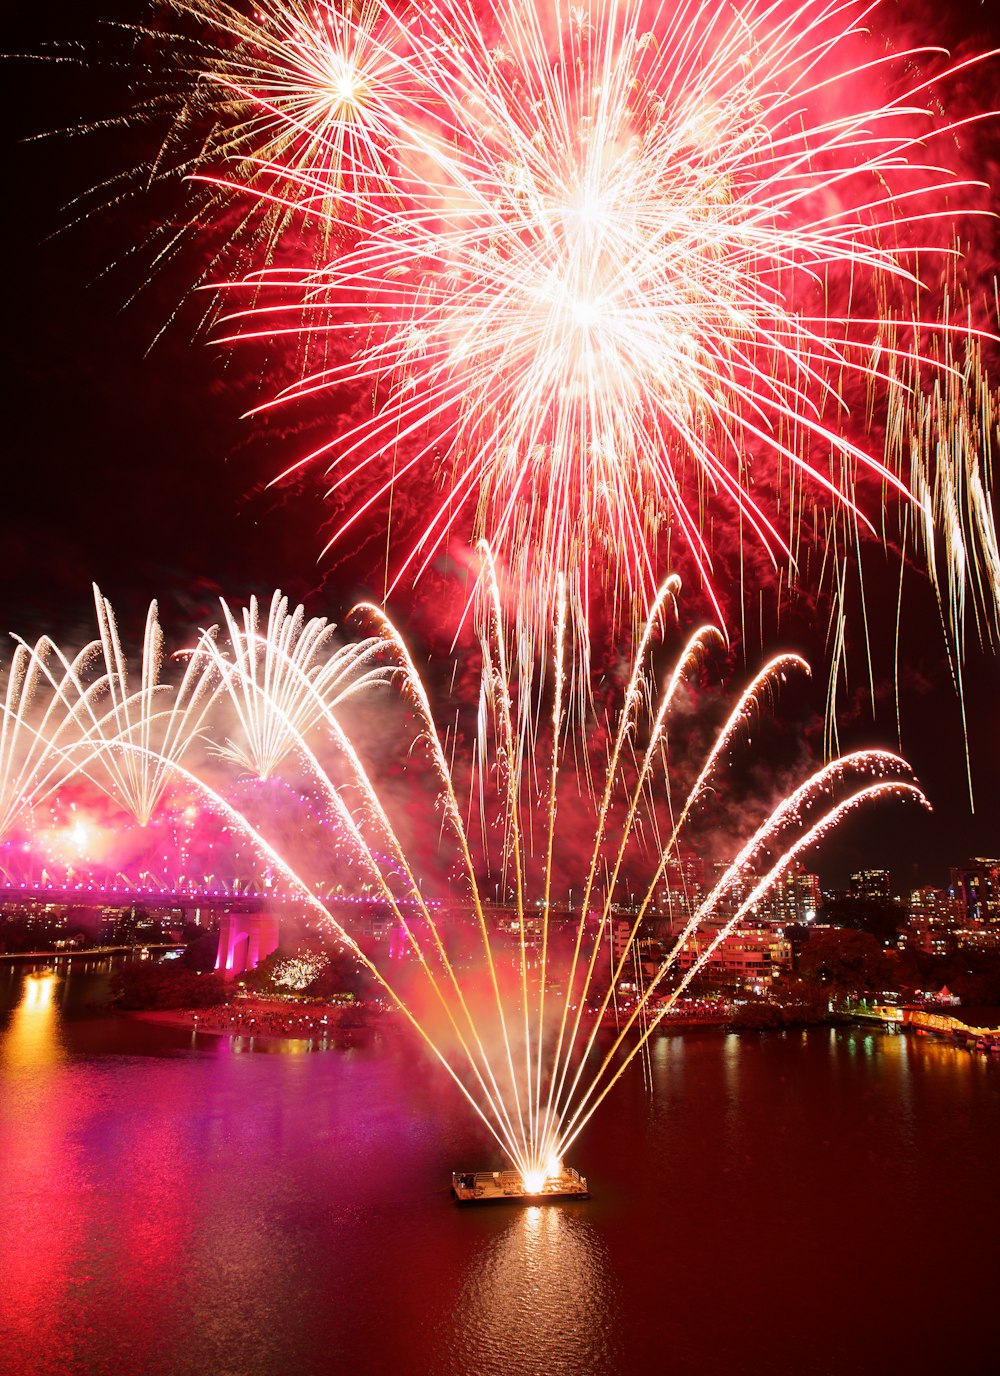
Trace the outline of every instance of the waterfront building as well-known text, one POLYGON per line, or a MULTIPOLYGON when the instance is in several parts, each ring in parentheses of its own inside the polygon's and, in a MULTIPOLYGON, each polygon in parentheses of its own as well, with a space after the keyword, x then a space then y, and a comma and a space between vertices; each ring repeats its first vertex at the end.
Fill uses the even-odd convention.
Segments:
MULTIPOLYGON (((737 928, 722 940, 705 968, 709 977, 718 976, 723 982, 733 984, 738 988, 762 992, 770 987, 781 974, 792 967, 792 943, 768 924, 737 928)), ((702 930, 687 941, 679 954, 678 967, 682 972, 688 971, 718 933, 702 930)))
POLYGON ((805 871, 801 864, 793 862, 757 907, 754 914, 756 921, 770 923, 782 928, 794 925, 809 925, 814 923, 821 908, 822 900, 819 876, 805 871))
POLYGON ((708 873, 708 866, 702 857, 684 854, 679 856, 666 867, 663 877, 663 888, 659 895, 659 920, 656 926, 658 935, 665 940, 676 937, 694 915, 716 881, 714 875, 708 873))

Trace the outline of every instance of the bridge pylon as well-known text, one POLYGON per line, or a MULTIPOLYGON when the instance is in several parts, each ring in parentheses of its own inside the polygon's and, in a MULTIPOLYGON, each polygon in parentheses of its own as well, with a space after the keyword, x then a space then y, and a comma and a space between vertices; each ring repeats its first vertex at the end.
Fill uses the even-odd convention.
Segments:
POLYGON ((219 940, 215 971, 229 978, 253 969, 278 947, 278 920, 275 914, 266 911, 230 910, 222 915, 219 928, 219 940))

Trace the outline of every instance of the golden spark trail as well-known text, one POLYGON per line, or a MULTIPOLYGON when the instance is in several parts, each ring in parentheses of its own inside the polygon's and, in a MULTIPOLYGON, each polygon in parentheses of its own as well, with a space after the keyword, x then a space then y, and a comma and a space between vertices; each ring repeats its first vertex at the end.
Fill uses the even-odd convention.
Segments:
MULTIPOLYGON (((372 604, 360 604, 354 611, 370 615, 380 624, 403 664, 406 681, 418 706, 424 728, 422 738, 429 748, 442 789, 447 813, 453 832, 459 844, 485 952, 504 1042, 509 1072, 514 1093, 516 1114, 521 1124, 522 1136, 527 1150, 522 1107, 509 1033, 507 1015, 499 984, 473 859, 445 754, 435 727, 433 715, 426 691, 403 640, 382 609, 372 604)), ((509 695, 505 700, 508 750, 512 748, 512 729, 509 714, 509 695)), ((519 906, 522 952, 524 941, 523 908, 519 906)), ((505 664, 502 660, 502 683, 508 683, 505 664)), ((524 1009, 528 1009, 526 984, 523 989, 524 1009)), ((516 856, 521 855, 519 842, 515 846, 516 856)), ((514 826, 517 820, 516 804, 513 809, 514 826)), ((499 653, 503 656, 503 645, 499 641, 499 653)), ((518 882, 517 891, 520 899, 521 888, 518 882)))
MULTIPOLYGON (((655 599, 630 669, 600 786, 577 794, 594 818, 582 871, 584 902, 566 944, 556 939, 556 879, 582 842, 561 803, 566 753, 566 650, 572 633, 564 594, 554 608, 553 659, 547 679, 521 642, 512 666, 495 567, 487 549, 476 624, 482 648, 481 743, 474 770, 496 777, 486 816, 497 815, 503 874, 511 874, 517 929, 487 918, 482 876, 495 872, 488 824, 475 848, 458 805, 458 790, 424 682, 398 629, 380 609, 364 604, 357 609, 378 631, 335 651, 324 624, 289 615, 279 595, 265 631, 251 605, 242 629, 232 616, 230 654, 225 654, 213 627, 189 655, 184 678, 198 689, 175 695, 210 743, 224 727, 228 699, 255 700, 253 721, 262 741, 282 743, 282 759, 297 758, 320 827, 330 820, 400 933, 416 983, 394 975, 364 949, 281 846, 202 776, 197 761, 180 762, 187 728, 151 708, 166 685, 159 681, 162 642, 154 612, 147 618, 142 687, 130 694, 124 653, 107 603, 98 598, 108 673, 87 679, 89 663, 100 663, 97 643, 71 661, 48 640, 17 648, 0 733, 0 778, 15 813, 107 752, 119 762, 123 779, 195 785, 225 821, 304 898, 392 999, 527 1183, 539 1181, 573 1141, 692 978, 802 852, 869 799, 922 798, 901 758, 882 750, 861 751, 833 761, 799 784, 756 828, 646 981, 639 953, 655 891, 727 753, 777 680, 804 663, 793 655, 776 656, 752 679, 718 728, 678 811, 670 801, 672 771, 687 767, 685 735, 669 728, 679 692, 720 632, 706 625, 687 638, 658 692, 654 642, 678 589, 672 580, 655 599), (341 711, 342 699, 327 690, 353 661, 358 699, 386 693, 417 722, 396 733, 403 758, 427 763, 409 782, 408 802, 425 782, 445 820, 438 842, 447 876, 453 849, 461 863, 462 895, 458 912, 430 899, 425 861, 418 863, 366 751, 367 726, 341 711), (641 857, 646 876, 637 908, 632 901, 624 946, 614 948, 600 974, 597 966, 631 864, 641 857), (631 960, 639 989, 600 1065, 592 1064, 596 1038, 631 960), (723 905, 738 896, 735 907, 689 970, 661 995, 686 945, 723 905), (482 1008, 483 968, 448 950, 468 916, 483 953, 489 1002, 482 1008), (29 721, 33 685, 47 686, 38 727, 29 721), (548 739, 534 718, 549 692, 548 739), (537 916, 528 931, 529 894, 538 884, 537 916)), ((239 764, 229 749, 221 765, 239 764)))
MULTIPOLYGON (((909 796, 929 808, 926 796, 914 785, 897 782, 877 782, 858 791, 829 811, 787 850, 757 884, 732 917, 723 927, 653 1016, 641 1037, 631 1048, 606 1085, 597 1093, 599 1082, 611 1065, 612 1059, 648 1002, 649 997, 669 967, 664 965, 651 982, 578 1104, 571 1118, 567 1120, 557 1150, 557 1155, 563 1155, 576 1139, 588 1120, 645 1044, 653 1031, 697 973, 701 970, 724 939, 782 875, 798 854, 818 841, 824 833, 861 804, 890 794, 899 797, 909 796)), ((770 821, 758 834, 762 840, 771 826, 770 821)), ((700 913, 703 918, 710 909, 707 902, 700 913)))
MULTIPOLYGON (((569 1091, 570 1098, 575 1094, 583 1068, 596 1040, 599 1027, 654 896, 656 887, 676 850, 677 842, 689 815, 704 790, 714 768, 738 728, 757 704, 759 694, 775 677, 794 665, 809 672, 808 664, 797 655, 778 656, 763 667, 745 689, 715 741, 670 833, 638 909, 623 951, 616 966, 579 1064, 577 1075, 569 1091)), ((670 687, 661 704, 622 834, 614 875, 608 885, 601 922, 602 931, 610 916, 611 898, 626 845, 634 825, 642 785, 647 778, 653 754, 663 734, 667 713, 684 667, 685 655, 672 677, 670 687)), ((595 965, 592 960, 584 990, 584 997, 589 989, 589 979, 595 965)))

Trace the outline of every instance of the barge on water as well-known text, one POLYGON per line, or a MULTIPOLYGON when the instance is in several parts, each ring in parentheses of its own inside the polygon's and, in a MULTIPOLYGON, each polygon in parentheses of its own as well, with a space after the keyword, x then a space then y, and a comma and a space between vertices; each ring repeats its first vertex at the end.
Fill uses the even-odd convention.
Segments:
POLYGON ((563 1167, 557 1175, 549 1176, 535 1188, 528 1189, 520 1172, 512 1170, 485 1172, 455 1172, 452 1176, 451 1189, 456 1202, 463 1206, 508 1203, 532 1205, 590 1198, 586 1178, 581 1176, 575 1169, 563 1167))

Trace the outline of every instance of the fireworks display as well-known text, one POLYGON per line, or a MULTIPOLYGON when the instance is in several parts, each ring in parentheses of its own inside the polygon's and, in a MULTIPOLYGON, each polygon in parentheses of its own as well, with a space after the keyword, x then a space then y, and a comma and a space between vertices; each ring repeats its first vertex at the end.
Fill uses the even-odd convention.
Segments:
MULTIPOLYGON (((483 673, 475 763, 451 762, 425 687, 402 637, 378 607, 359 608, 374 632, 354 645, 368 670, 357 680, 357 696, 369 697, 392 682, 400 728, 394 748, 370 740, 365 718, 345 723, 326 690, 329 675, 342 673, 343 650, 332 652, 324 622, 306 623, 276 594, 266 634, 251 603, 231 659, 215 660, 216 632, 208 632, 186 668, 185 685, 199 662, 197 685, 217 671, 216 686, 183 689, 186 707, 167 709, 163 754, 157 754, 150 706, 161 642, 147 627, 143 684, 130 696, 110 607, 97 595, 109 673, 85 683, 78 658, 68 679, 53 679, 54 698, 66 708, 83 699, 88 712, 46 710, 34 729, 24 691, 8 692, 3 721, 13 740, 26 729, 44 757, 93 759, 94 721, 106 727, 100 750, 118 762, 133 754, 144 766, 134 777, 155 782, 162 803, 166 778, 202 798, 232 837, 310 909, 371 973, 447 1072, 527 1182, 563 1156, 607 1092, 735 926, 755 909, 798 857, 864 802, 890 797, 924 800, 900 757, 878 749, 855 752, 819 768, 755 821, 654 970, 648 970, 648 942, 664 880, 695 817, 718 806, 718 790, 726 763, 787 676, 807 669, 797 655, 777 655, 746 685, 696 766, 688 732, 677 727, 685 696, 721 634, 711 625, 695 630, 660 680, 655 655, 677 583, 665 585, 640 639, 603 764, 591 769, 586 790, 574 768, 562 779, 566 749, 567 599, 560 590, 552 639, 555 651, 547 693, 550 721, 527 753, 517 705, 521 693, 538 702, 531 662, 522 683, 495 579, 490 577, 479 610, 483 673), (247 701, 268 704, 260 719, 280 722, 286 771, 294 759, 304 782, 300 808, 256 818, 208 765, 227 703, 242 715, 247 701), (343 863, 343 852, 397 934, 381 954, 371 952, 310 874, 343 863), (285 696, 291 665, 311 711, 285 696), (399 765, 409 759, 411 778, 403 795, 390 785, 399 765), (677 958, 697 936, 699 954, 681 972, 677 958), (296 858, 308 830, 316 832, 307 865, 296 858), (480 800, 467 819, 461 798, 465 786, 480 800), (573 874, 579 903, 563 897, 566 872, 573 874), (207 748, 179 759, 198 733, 207 748), (427 848, 427 815, 436 817, 434 843, 427 848), (337 850, 320 823, 335 823, 337 850), (597 1041, 613 1014, 615 1035, 597 1041), (267 663, 284 666, 282 673, 260 674, 267 663), (618 991, 633 978, 625 1003, 618 991)), ((132 811, 137 788, 108 791, 132 811)), ((36 672, 45 667, 42 652, 29 652, 36 672)), ((230 746, 221 752, 233 765, 244 761, 230 746)), ((384 701, 379 719, 394 720, 384 701)))
POLYGON ((367 664, 377 643, 373 640, 348 645, 331 653, 335 628, 322 618, 306 618, 301 606, 289 612, 287 599, 275 592, 270 606, 266 628, 261 628, 257 600, 252 596, 242 615, 242 625, 226 602, 221 602, 228 634, 228 653, 219 647, 214 633, 203 635, 196 655, 206 654, 226 688, 239 722, 240 740, 227 740, 215 749, 261 780, 268 780, 300 736, 319 720, 325 709, 344 702, 352 693, 383 678, 382 670, 367 664))
MULTIPOLYGON (((848 579, 866 533, 904 559, 915 549, 929 574, 958 681, 969 627, 991 642, 1000 631, 1000 560, 991 469, 1000 405, 988 374, 997 306, 966 254, 990 203, 971 152, 983 111, 970 111, 962 79, 979 62, 879 38, 883 0, 666 0, 662 3, 332 0, 169 0, 168 20, 136 31, 162 54, 173 83, 168 130, 143 171, 147 183, 183 178, 190 201, 152 235, 162 256, 204 231, 203 276, 216 343, 254 343, 268 358, 257 413, 323 407, 323 442, 290 455, 282 480, 307 467, 324 471, 337 514, 330 543, 340 549, 394 505, 408 512, 379 526, 386 596, 454 555, 476 572, 464 612, 481 654, 455 666, 454 723, 439 729, 436 690, 382 606, 364 602, 353 639, 275 592, 266 615, 252 596, 166 661, 156 602, 149 607, 138 674, 108 602, 95 587, 99 637, 72 659, 47 638, 15 646, 0 712, 0 836, 13 832, 69 784, 92 783, 143 828, 196 797, 219 843, 319 917, 390 998, 526 1182, 543 1180, 706 963, 809 848, 869 801, 926 801, 903 758, 877 748, 836 755, 765 803, 729 810, 726 772, 785 680, 808 669, 797 653, 771 655, 706 741, 697 690, 730 640, 735 608, 810 582, 833 598, 830 723, 844 650, 848 579), (727 860, 685 921, 653 950, 665 877, 713 821, 727 860), (331 898, 334 868, 377 903, 392 940, 375 951, 331 898), (681 588, 677 567, 713 611, 671 659, 669 626, 681 588), (616 664, 591 664, 588 635, 598 621, 615 639, 616 664), (603 715, 594 708, 600 671, 605 701, 618 675, 625 692, 603 715)), ((286 962, 279 979, 302 988, 317 972, 286 962)))
POLYGON ((161 680, 163 641, 155 601, 148 610, 143 641, 140 688, 130 692, 128 664, 111 605, 95 586, 94 592, 106 677, 98 683, 99 695, 84 745, 94 752, 94 764, 86 772, 136 819, 140 826, 147 826, 171 781, 171 766, 180 761, 199 732, 214 697, 213 664, 202 648, 189 658, 179 686, 161 680))
POLYGON ((201 190, 196 222, 240 220, 219 260, 226 338, 264 339, 301 359, 300 376, 266 405, 327 395, 334 437, 298 462, 326 464, 332 490, 348 498, 335 543, 411 482, 433 493, 397 562, 397 578, 416 576, 450 540, 489 539, 534 641, 545 634, 557 580, 568 588, 571 616, 584 642, 591 596, 638 617, 670 561, 688 566, 721 617, 732 614, 734 581, 760 579, 759 553, 794 585, 814 545, 831 570, 841 569, 864 530, 885 536, 882 502, 900 503, 911 526, 933 512, 944 558, 920 535, 933 570, 943 564, 953 611, 971 586, 994 629, 1000 586, 990 555, 991 391, 979 359, 994 313, 969 285, 955 223, 968 227, 989 205, 961 150, 983 112, 942 115, 941 102, 976 60, 951 64, 932 47, 896 50, 872 36, 887 7, 855 0, 706 7, 699 3, 591 5, 499 0, 476 8, 424 0, 408 6, 263 3, 249 16, 214 0, 176 0, 178 16, 198 22, 199 45, 176 36, 174 60, 189 84, 153 171, 184 172, 201 190), (970 413, 981 395, 984 434, 958 450, 945 433, 956 404, 970 413), (342 415, 364 389, 376 404, 360 422, 342 415), (964 310, 949 310, 945 280, 964 297, 964 310))

